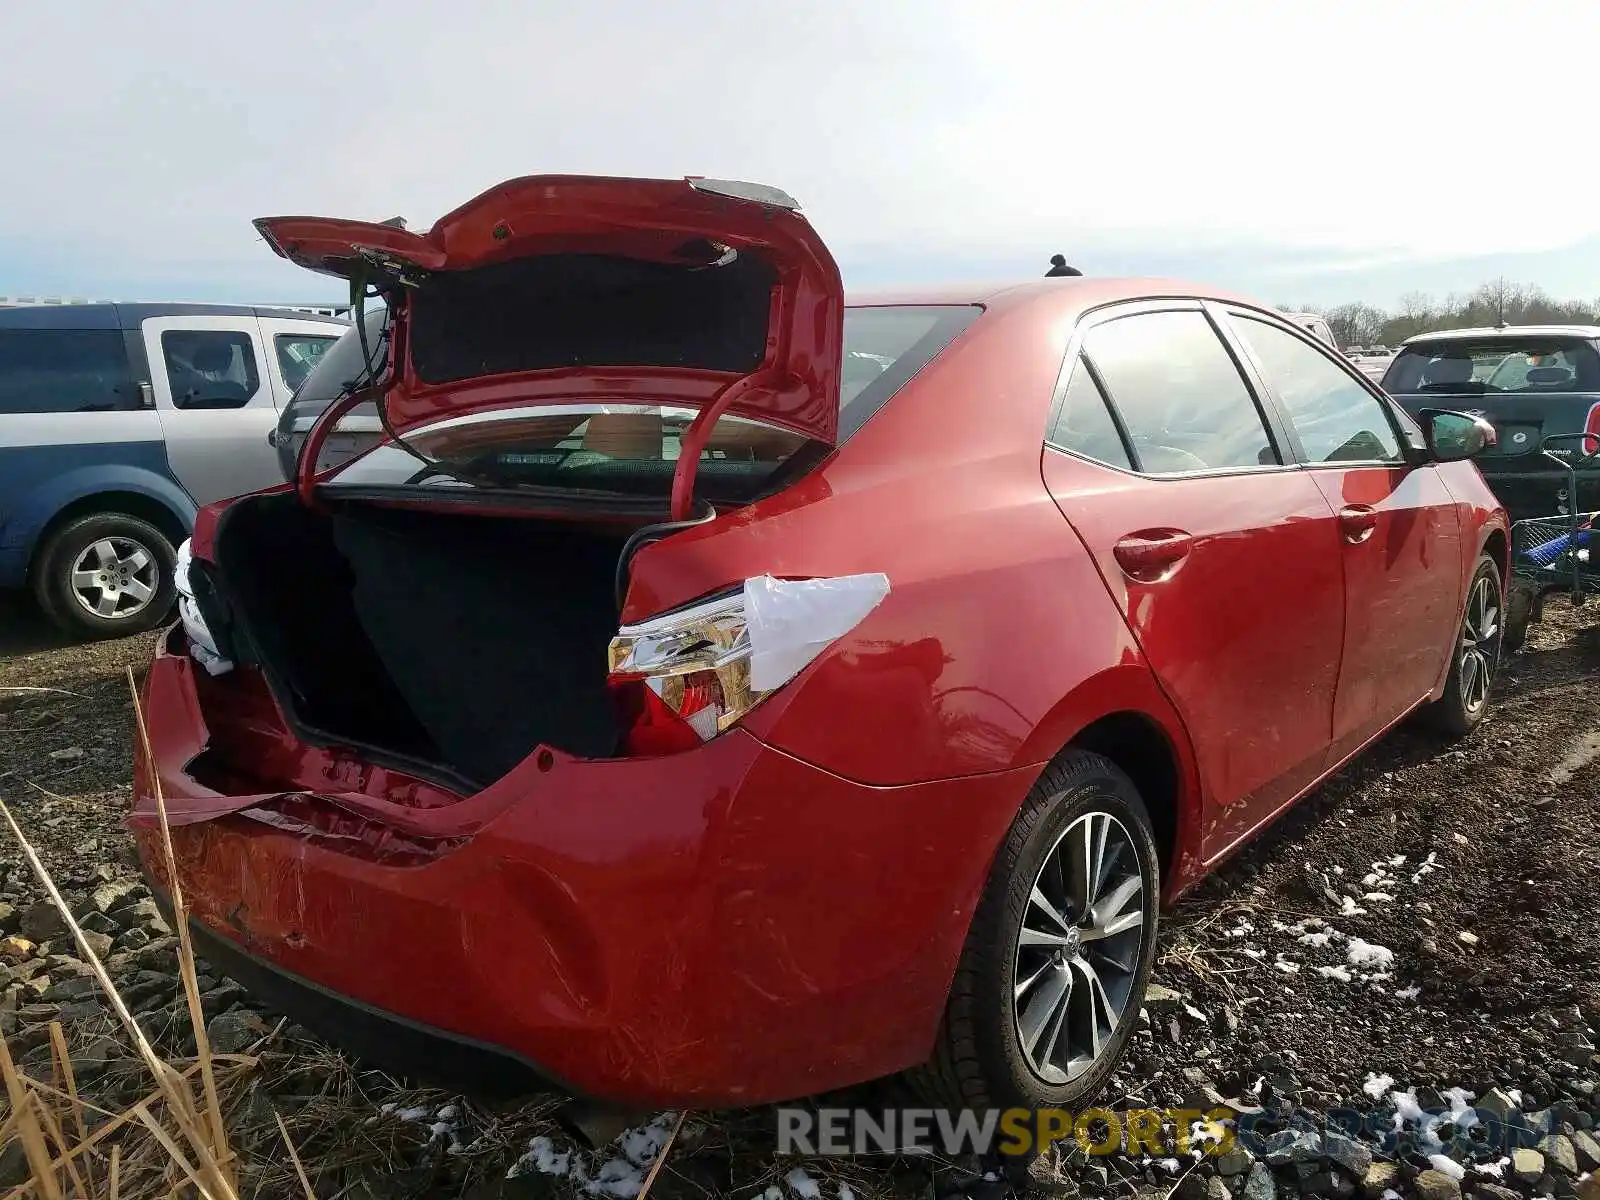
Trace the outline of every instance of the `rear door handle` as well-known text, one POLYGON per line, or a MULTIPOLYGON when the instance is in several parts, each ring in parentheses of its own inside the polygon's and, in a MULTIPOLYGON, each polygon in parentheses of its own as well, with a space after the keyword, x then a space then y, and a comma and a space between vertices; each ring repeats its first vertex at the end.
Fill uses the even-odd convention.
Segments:
POLYGON ((1184 561, 1193 547, 1193 536, 1185 531, 1174 529, 1142 530, 1126 535, 1115 544, 1112 552, 1124 574, 1135 581, 1150 583, 1161 582, 1170 577, 1184 561))
POLYGON ((1371 537, 1379 518, 1378 511, 1366 505, 1352 505, 1341 508, 1338 514, 1342 534, 1346 542, 1353 544, 1363 543, 1371 537))

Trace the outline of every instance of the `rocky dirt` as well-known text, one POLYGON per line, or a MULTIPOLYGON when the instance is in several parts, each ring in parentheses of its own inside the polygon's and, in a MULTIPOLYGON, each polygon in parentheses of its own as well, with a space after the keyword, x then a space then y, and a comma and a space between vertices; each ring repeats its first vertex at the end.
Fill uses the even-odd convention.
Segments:
MULTIPOLYGON (((1600 1022, 1600 925, 1594 905, 1600 862, 1600 636, 1589 627, 1595 611, 1552 602, 1526 650, 1504 664, 1493 717, 1459 746, 1404 728, 1298 807, 1166 920, 1155 985, 1123 1068, 1101 1101, 1111 1107, 1233 1104, 1251 1135, 1222 1159, 1063 1156, 1034 1167, 1035 1183, 1058 1193, 1177 1196, 1182 1200, 1277 1200, 1279 1196, 1567 1197, 1600 1200, 1600 1093, 1594 1029, 1600 1022), (1485 1113, 1521 1127, 1516 1145, 1484 1145, 1485 1113), (1329 1112, 1357 1139, 1322 1132, 1329 1112), (1479 1144, 1466 1134, 1477 1111, 1479 1144)), ((548 1106, 496 1110, 464 1098, 417 1092, 349 1063, 200 965, 207 1024, 217 1048, 253 1056, 229 1076, 228 1097, 247 1195, 293 1195, 271 1112, 284 1113, 322 1197, 634 1195, 671 1122, 664 1118, 595 1157, 573 1153, 547 1121, 548 1106)), ((0 602, 0 794, 35 844, 148 1032, 175 1062, 194 1051, 170 934, 139 883, 120 821, 129 799, 132 722, 125 672, 148 661, 150 638, 63 647, 28 610, 0 602)), ((114 1112, 151 1091, 43 892, 10 844, 0 856, 0 1029, 23 1070, 49 1078, 49 1020, 65 1023, 79 1081, 94 1104, 114 1112)), ((1005 1185, 961 1176, 961 1164, 866 1159, 803 1163, 772 1156, 773 1116, 699 1114, 686 1122, 651 1195, 767 1197, 928 1196, 959 1184, 975 1197, 1005 1185)), ((25 1176, 17 1149, 0 1148, 0 1194, 25 1176)))

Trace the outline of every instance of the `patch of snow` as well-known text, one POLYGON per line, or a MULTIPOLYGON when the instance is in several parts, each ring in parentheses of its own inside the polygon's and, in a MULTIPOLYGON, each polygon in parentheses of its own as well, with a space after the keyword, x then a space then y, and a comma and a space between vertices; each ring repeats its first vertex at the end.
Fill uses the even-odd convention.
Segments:
POLYGON ((1392 1088, 1395 1081, 1391 1076, 1384 1074, 1369 1073, 1362 1087, 1363 1092, 1376 1101, 1382 1099, 1383 1095, 1392 1088))
POLYGON ((1503 1157, 1492 1163, 1481 1163, 1475 1164, 1474 1169, 1480 1174, 1497 1178, 1503 1178, 1505 1167, 1509 1165, 1511 1161, 1509 1157, 1503 1157))
POLYGON ((676 1112, 666 1112, 659 1115, 646 1125, 629 1129, 618 1140, 618 1146, 625 1158, 636 1165, 647 1166, 652 1162, 665 1144, 676 1118, 676 1112))
POLYGON ((763 1200, 783 1200, 783 1193, 781 1189, 775 1186, 769 1186, 762 1194, 763 1200))
POLYGON ((557 1150, 554 1141, 546 1136, 537 1136, 530 1140, 526 1151, 508 1171, 507 1178, 516 1178, 532 1170, 549 1175, 567 1176, 572 1164, 572 1155, 570 1151, 557 1150))
POLYGON ((429 1109, 425 1107, 413 1107, 399 1110, 394 1113, 399 1119, 412 1122, 417 1122, 429 1117, 431 1114, 429 1109))
POLYGON ((1224 936, 1234 939, 1243 937, 1254 931, 1254 926, 1248 922, 1241 922, 1237 927, 1231 930, 1225 931, 1224 936))
POLYGON ((1242 952, 1253 959, 1262 959, 1266 957, 1266 951, 1260 949, 1245 947, 1242 952))
POLYGON ((1325 978, 1332 978, 1347 983, 1352 982, 1352 976, 1346 967, 1334 965, 1336 966, 1319 966, 1315 969, 1325 978))
POLYGON ((1435 1153, 1428 1156, 1430 1163, 1434 1169, 1447 1176, 1458 1181, 1464 1178, 1466 1173, 1462 1164, 1445 1154, 1435 1153))
POLYGON ((1182 1165, 1180 1159, 1169 1157, 1158 1160, 1158 1165, 1170 1173, 1176 1173, 1182 1169, 1182 1165))
POLYGON ((438 1110, 436 1115, 439 1120, 452 1120, 456 1118, 458 1114, 458 1108, 454 1105, 446 1105, 438 1110))
POLYGON ((1420 987, 1413 985, 1413 986, 1401 989, 1397 989, 1394 994, 1396 999, 1403 1000, 1416 1000, 1420 993, 1420 987))
POLYGON ((820 1200, 820 1189, 817 1183, 800 1167, 796 1167, 785 1176, 785 1181, 790 1188, 802 1200, 820 1200))
POLYGON ((1302 934, 1297 940, 1301 944, 1317 948, 1325 947, 1330 942, 1341 935, 1331 930, 1302 934))
POLYGON ((1373 966, 1381 969, 1393 966, 1395 959, 1394 952, 1388 948, 1354 937, 1349 940, 1347 948, 1347 962, 1353 966, 1373 966))
POLYGON ((1344 873, 1344 867, 1336 865, 1332 867, 1334 873, 1342 876, 1344 873))
POLYGON ((1369 902, 1377 902, 1379 903, 1392 902, 1396 899, 1393 894, 1377 891, 1364 894, 1362 899, 1369 902))
POLYGON ((1297 963, 1280 959, 1273 964, 1277 969, 1286 974, 1292 974, 1297 973, 1300 969, 1300 965, 1297 963))
POLYGON ((1394 868, 1404 866, 1407 860, 1407 855, 1395 855, 1387 860, 1387 866, 1394 868))
POLYGON ((1419 883, 1424 876, 1436 869, 1437 852, 1430 852, 1427 858, 1419 867, 1418 871, 1414 873, 1411 880, 1413 884, 1419 883))
POLYGON ((1376 872, 1372 872, 1365 876, 1362 881, 1363 886, 1370 888, 1376 886, 1384 881, 1384 876, 1376 872))
POLYGON ((1358 906, 1352 897, 1346 895, 1341 898, 1342 906, 1341 913, 1345 916, 1366 915, 1367 910, 1358 906))
MULTIPOLYGON (((841 1181, 838 1186, 838 1200, 856 1200, 854 1191, 848 1183, 841 1181)), ((996 1179, 990 1177, 994 1174, 991 1172, 986 1172, 984 1177, 987 1182, 996 1182, 996 1179)))

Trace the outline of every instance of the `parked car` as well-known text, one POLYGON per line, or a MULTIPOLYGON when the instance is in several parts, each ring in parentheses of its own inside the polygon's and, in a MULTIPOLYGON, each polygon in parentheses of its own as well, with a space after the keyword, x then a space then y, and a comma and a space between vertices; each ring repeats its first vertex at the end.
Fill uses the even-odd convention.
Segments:
MULTIPOLYGON (((378 361, 386 351, 387 310, 380 305, 364 311, 365 343, 361 332, 353 327, 346 330, 339 341, 325 354, 283 406, 275 429, 269 435, 269 443, 275 448, 284 480, 293 480, 299 453, 314 423, 334 403, 348 393, 351 385, 370 372, 364 363, 378 361)), ((368 401, 348 412, 324 438, 315 470, 325 471, 357 456, 382 441, 384 434, 374 403, 368 401)))
POLYGON ((376 384, 393 440, 317 476, 321 431, 374 393, 353 388, 310 434, 293 486, 207 507, 195 526, 185 619, 160 642, 143 693, 152 755, 138 757, 131 826, 156 896, 169 894, 153 793, 159 779, 197 941, 208 961, 373 1063, 481 1093, 554 1085, 610 1104, 724 1107, 805 1095, 904 1070, 940 1105, 1072 1105, 1104 1083, 1138 1019, 1162 908, 1397 721, 1419 712, 1457 736, 1482 720, 1497 662, 1508 526, 1472 463, 1487 427, 1462 413, 1411 420, 1319 340, 1264 306, 1200 286, 1089 278, 846 299, 830 252, 783 193, 740 183, 542 177, 502 183, 417 234, 351 221, 268 217, 257 228, 284 258, 381 287, 396 315, 376 384))
POLYGON ((160 624, 172 608, 175 547, 188 534, 197 506, 279 481, 278 463, 264 441, 284 400, 346 327, 344 322, 263 308, 154 304, 98 304, 0 308, 0 588, 30 587, 42 608, 59 626, 81 637, 119 636, 160 624))
POLYGON ((1356 369, 1373 382, 1381 384, 1392 357, 1386 353, 1366 351, 1354 363, 1356 369))
POLYGON ((1337 340, 1326 319, 1315 313, 1291 313, 1286 315, 1289 320, 1305 329, 1321 342, 1337 350, 1337 340))
MULTIPOLYGON (((1497 430, 1497 443, 1479 461, 1486 481, 1515 520, 1571 511, 1567 471, 1542 453, 1543 439, 1550 434, 1600 433, 1600 326, 1507 326, 1495 328, 1458 329, 1419 335, 1406 341, 1384 374, 1383 386, 1413 415, 1430 408, 1467 408, 1485 417, 1497 430)), ((1600 464, 1589 462, 1578 471, 1578 507, 1585 512, 1600 509, 1600 464)), ((1584 459, 1580 446, 1574 443, 1552 449, 1560 457, 1584 459)))

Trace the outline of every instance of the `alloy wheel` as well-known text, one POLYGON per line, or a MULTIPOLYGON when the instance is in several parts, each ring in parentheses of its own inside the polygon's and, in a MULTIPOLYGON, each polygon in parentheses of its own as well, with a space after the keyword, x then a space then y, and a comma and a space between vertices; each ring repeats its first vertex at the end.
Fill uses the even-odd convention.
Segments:
POLYGON ((155 597, 159 586, 159 564, 150 550, 131 538, 113 536, 99 539, 87 546, 73 563, 70 580, 72 596, 87 613, 105 620, 125 620, 144 612, 155 597))
POLYGON ((1059 1085, 1079 1078, 1099 1060, 1120 1026, 1132 998, 1146 926, 1147 895, 1133 839, 1124 824, 1109 813, 1093 811, 1074 819, 1048 852, 1035 879, 1019 931, 1013 959, 1013 1008, 1015 1032, 1024 1057, 1033 1073, 1046 1084, 1059 1085))
POLYGON ((1459 651, 1459 674, 1462 704, 1468 714, 1476 714, 1487 702, 1493 672, 1497 663, 1502 626, 1499 590, 1495 580, 1486 574, 1475 580, 1469 596, 1463 623, 1459 651))

